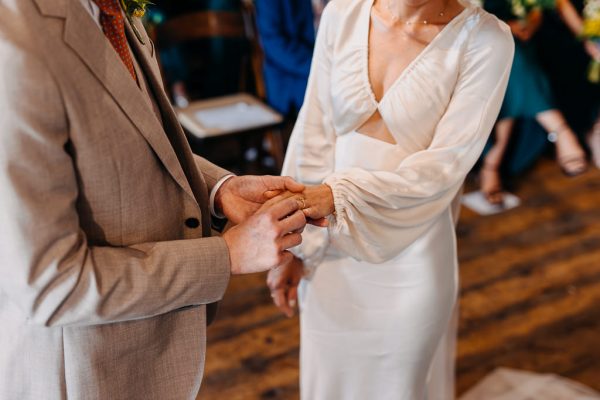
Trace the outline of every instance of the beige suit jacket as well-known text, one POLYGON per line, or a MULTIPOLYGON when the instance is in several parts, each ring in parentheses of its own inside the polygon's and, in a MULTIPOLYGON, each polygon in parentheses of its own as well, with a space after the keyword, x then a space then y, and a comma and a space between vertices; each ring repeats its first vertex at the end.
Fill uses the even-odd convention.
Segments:
POLYGON ((192 399, 198 391, 204 366, 206 305, 220 300, 230 279, 229 254, 223 238, 211 237, 207 193, 227 172, 192 154, 161 85, 154 47, 139 22, 135 23, 146 39, 143 46, 127 26, 130 43, 154 93, 162 115, 161 122, 111 46, 78 0, 0 0, 0 399, 162 399, 192 399), (202 222, 195 228, 194 219, 202 222))

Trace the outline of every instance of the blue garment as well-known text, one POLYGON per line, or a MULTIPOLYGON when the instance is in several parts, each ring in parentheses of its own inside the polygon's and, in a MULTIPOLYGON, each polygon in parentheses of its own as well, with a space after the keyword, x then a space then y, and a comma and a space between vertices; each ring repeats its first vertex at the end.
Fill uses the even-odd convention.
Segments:
POLYGON ((286 114, 297 112, 303 103, 312 57, 315 39, 314 17, 311 0, 255 0, 258 31, 265 55, 264 70, 267 99, 270 105, 281 113, 286 114))

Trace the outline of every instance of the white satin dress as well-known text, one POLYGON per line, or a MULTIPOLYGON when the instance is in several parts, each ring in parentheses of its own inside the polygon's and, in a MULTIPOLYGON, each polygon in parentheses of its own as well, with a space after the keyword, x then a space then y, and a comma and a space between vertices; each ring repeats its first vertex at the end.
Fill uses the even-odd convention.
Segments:
POLYGON ((308 185, 326 183, 332 188, 336 213, 327 229, 307 227, 302 245, 293 250, 305 263, 307 275, 301 284, 301 398, 307 400, 420 400, 426 398, 427 378, 435 351, 447 327, 457 296, 457 252, 451 205, 456 198, 466 175, 478 158, 497 117, 506 87, 515 45, 507 26, 478 7, 470 6, 448 24, 398 78, 379 103, 375 98, 368 79, 368 38, 372 0, 333 0, 325 9, 319 31, 305 101, 292 135, 283 172, 308 185), (397 142, 393 145, 356 132, 377 110, 397 142))

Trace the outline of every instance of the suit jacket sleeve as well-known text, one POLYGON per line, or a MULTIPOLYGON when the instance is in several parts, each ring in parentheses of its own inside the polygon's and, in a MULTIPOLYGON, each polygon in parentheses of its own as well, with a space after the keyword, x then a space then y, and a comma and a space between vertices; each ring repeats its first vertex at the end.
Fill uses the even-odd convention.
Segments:
POLYGON ((199 156, 194 155, 194 159, 197 167, 202 174, 207 184, 209 193, 213 190, 214 186, 223 178, 228 175, 232 175, 232 173, 218 166, 199 156))
MULTIPOLYGON (((0 174, 0 291, 22 310, 31 322, 48 326, 67 325, 91 325, 146 318, 184 307, 211 303, 222 299, 230 274, 229 254, 225 241, 218 237, 136 244, 128 247, 105 247, 89 245, 85 234, 80 227, 76 203, 78 196, 77 174, 69 150, 69 134, 64 127, 68 124, 59 88, 45 66, 33 53, 16 44, 18 39, 10 36, 11 32, 0 26, 0 174)), ((221 174, 216 167, 202 168, 210 183, 221 174)))

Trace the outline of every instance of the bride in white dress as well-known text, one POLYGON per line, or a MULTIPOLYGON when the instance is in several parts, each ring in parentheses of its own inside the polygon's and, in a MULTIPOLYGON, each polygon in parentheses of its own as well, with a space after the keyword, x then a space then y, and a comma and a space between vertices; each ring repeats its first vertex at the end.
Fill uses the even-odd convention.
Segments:
POLYGON ((305 215, 315 219, 331 214, 328 228, 307 227, 302 245, 294 250, 296 261, 270 273, 269 284, 276 304, 290 315, 294 306, 299 278, 301 331, 301 398, 308 400, 347 400, 424 399, 427 377, 435 351, 449 323, 458 288, 456 242, 451 204, 457 197, 465 177, 478 158, 499 113, 513 57, 513 40, 508 27, 478 7, 460 4, 454 0, 334 0, 326 7, 319 32, 305 101, 291 138, 283 172, 310 187, 304 192, 305 215))

